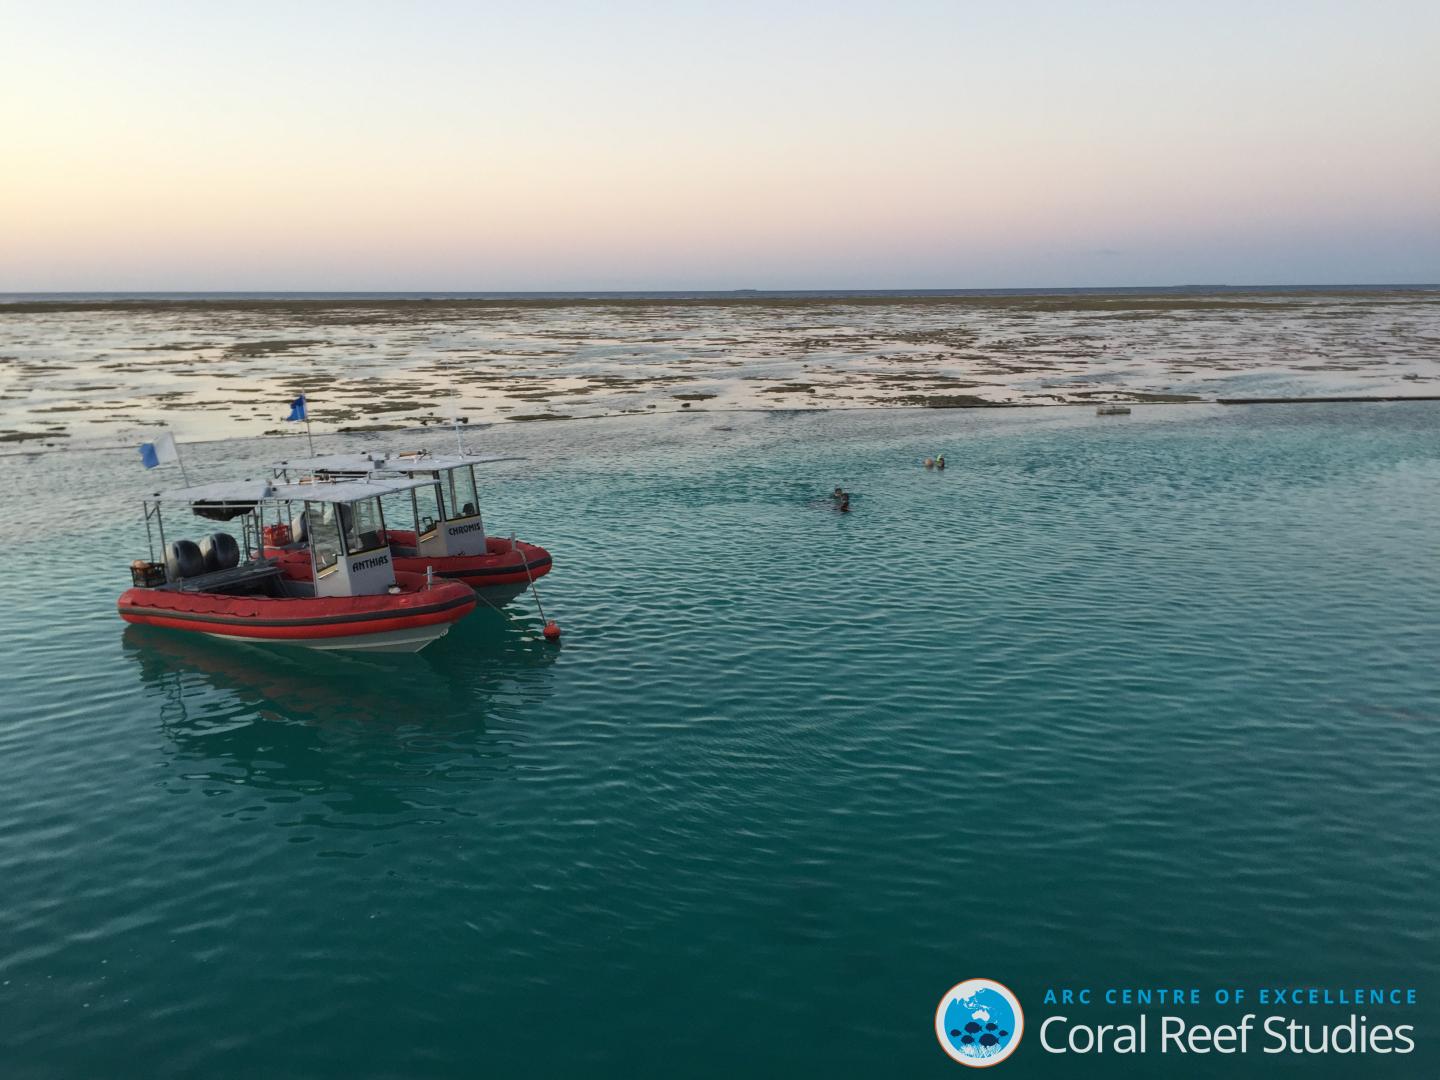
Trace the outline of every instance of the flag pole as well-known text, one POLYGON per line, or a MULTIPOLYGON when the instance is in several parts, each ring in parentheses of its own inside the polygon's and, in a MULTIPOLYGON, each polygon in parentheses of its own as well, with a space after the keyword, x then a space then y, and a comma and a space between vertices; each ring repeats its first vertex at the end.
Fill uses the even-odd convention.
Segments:
POLYGON ((310 456, 314 458, 315 452, 307 396, 302 392, 291 404, 291 413, 285 420, 290 421, 302 420, 305 424, 305 428, 310 456))
POLYGON ((179 466, 182 473, 182 479, 186 487, 189 487, 188 475, 183 462, 183 458, 178 449, 178 444, 176 444, 176 462, 179 466))

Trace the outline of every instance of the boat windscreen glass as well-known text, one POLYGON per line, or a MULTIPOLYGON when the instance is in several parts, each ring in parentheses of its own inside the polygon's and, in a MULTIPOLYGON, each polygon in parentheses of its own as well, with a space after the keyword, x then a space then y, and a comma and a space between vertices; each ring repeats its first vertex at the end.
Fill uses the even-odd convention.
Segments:
POLYGON ((439 500, 437 485, 425 485, 414 489, 417 534, 422 538, 433 534, 442 516, 439 500))
POLYGON ((314 556, 317 573, 323 573, 334 568, 340 556, 340 533, 335 504, 306 501, 305 506, 306 524, 314 556))
POLYGON ((443 483, 446 499, 448 520, 474 516, 478 513, 478 499, 472 465, 465 465, 447 471, 443 483))
POLYGON ((379 498, 375 497, 340 505, 340 520, 344 531, 347 551, 351 554, 377 549, 385 546, 383 535, 383 523, 379 498))

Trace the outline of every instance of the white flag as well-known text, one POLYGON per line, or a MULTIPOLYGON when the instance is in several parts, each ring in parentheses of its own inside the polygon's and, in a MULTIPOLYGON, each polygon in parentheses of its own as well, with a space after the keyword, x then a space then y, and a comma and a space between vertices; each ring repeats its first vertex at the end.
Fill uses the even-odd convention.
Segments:
POLYGON ((157 435, 153 441, 154 453, 157 464, 178 463, 179 459, 178 451, 172 434, 167 430, 157 435))

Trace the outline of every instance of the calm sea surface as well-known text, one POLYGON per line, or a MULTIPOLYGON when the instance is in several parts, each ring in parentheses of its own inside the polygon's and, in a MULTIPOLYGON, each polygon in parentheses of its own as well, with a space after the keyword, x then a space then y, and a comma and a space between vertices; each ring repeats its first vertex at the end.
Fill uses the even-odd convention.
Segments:
MULTIPOLYGON (((972 975, 1003 980, 1035 1011, 1046 986, 1414 986, 1419 1054, 1402 1058, 1229 1059, 1225 1074, 1417 1077, 1440 1069, 1440 676, 1440 406, 1396 405, 1154 406, 1114 419, 1084 409, 689 415, 494 428, 472 445, 529 455, 488 471, 487 523, 551 547, 557 563, 541 594, 567 633, 558 649, 540 641, 533 607, 476 615, 419 657, 363 660, 294 654, 125 628, 113 611, 130 560, 145 553, 137 498, 156 484, 130 450, 11 457, 0 539, 0 1076, 37 1077, 956 1076, 931 1029, 940 994, 972 975), (849 516, 832 512, 822 496, 837 483, 858 493, 849 516), (941 475, 916 464, 938 450, 951 464, 941 475)), ((1005 1075, 1219 1075, 1214 1059, 1051 1058, 1029 1032, 1005 1075)), ((303 444, 260 440, 188 447, 191 478, 237 476, 303 444)), ((1349 1012, 1295 1011, 1320 1023, 1349 1012)))

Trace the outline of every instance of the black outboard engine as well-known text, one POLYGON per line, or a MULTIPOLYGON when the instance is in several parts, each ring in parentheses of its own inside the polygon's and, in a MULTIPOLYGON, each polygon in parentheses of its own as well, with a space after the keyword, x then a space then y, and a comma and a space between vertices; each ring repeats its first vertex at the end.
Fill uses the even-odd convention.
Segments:
POLYGON ((240 558, 239 546, 233 536, 223 532, 217 532, 202 539, 199 545, 199 551, 203 558, 206 570, 212 572, 234 568, 239 564, 240 558))
POLYGON ((175 540, 167 543, 165 551, 165 563, 169 580, 176 581, 185 578, 198 576, 206 571, 206 560, 197 544, 188 540, 175 540))

